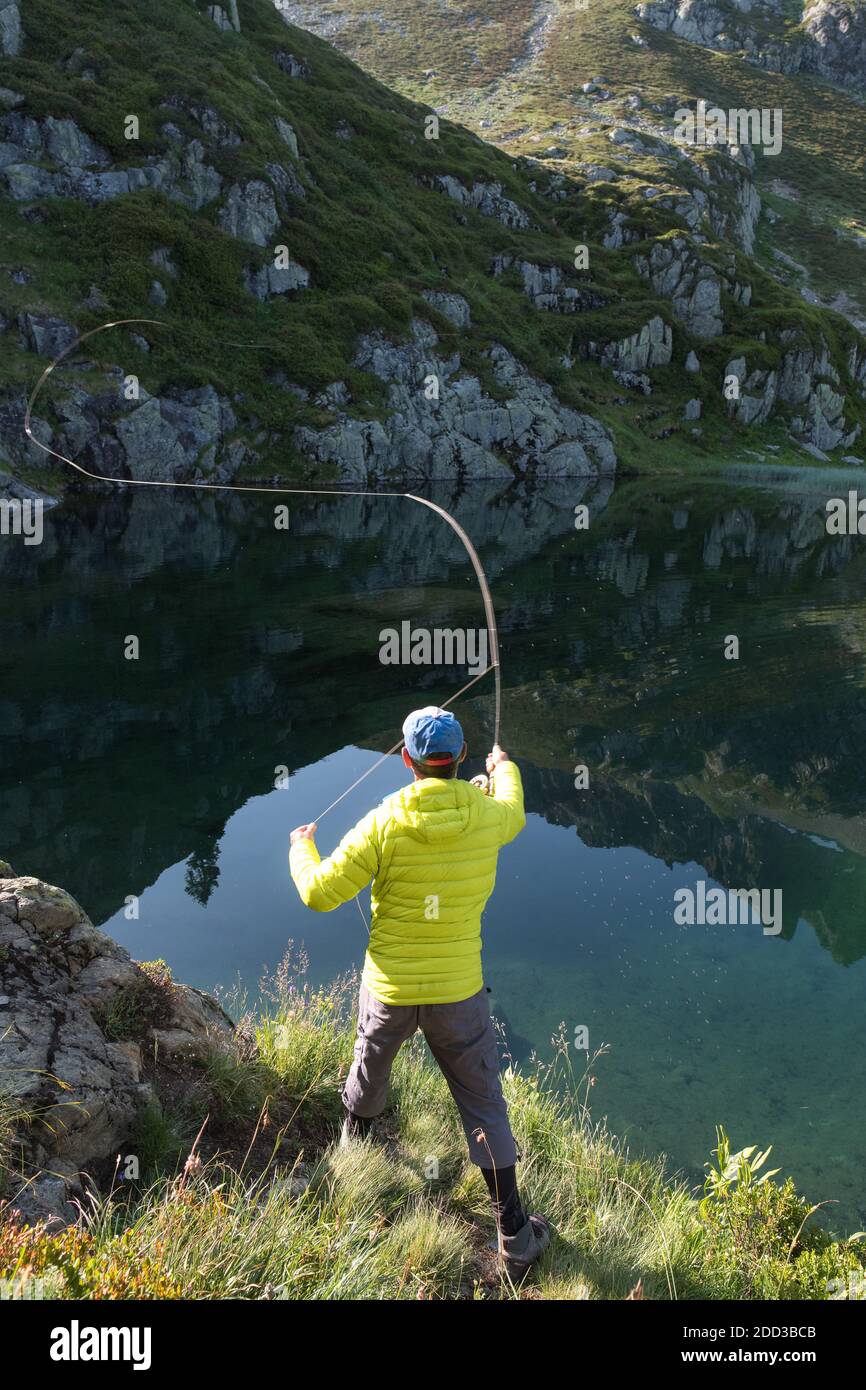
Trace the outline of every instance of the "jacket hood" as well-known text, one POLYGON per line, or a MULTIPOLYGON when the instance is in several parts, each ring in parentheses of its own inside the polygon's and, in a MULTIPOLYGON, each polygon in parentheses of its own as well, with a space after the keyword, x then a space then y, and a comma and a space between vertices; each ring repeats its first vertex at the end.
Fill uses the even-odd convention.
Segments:
POLYGON ((427 778, 412 782, 386 801, 387 808, 394 821, 419 840, 426 842, 439 842, 458 837, 476 823, 484 796, 480 789, 458 779, 427 778))

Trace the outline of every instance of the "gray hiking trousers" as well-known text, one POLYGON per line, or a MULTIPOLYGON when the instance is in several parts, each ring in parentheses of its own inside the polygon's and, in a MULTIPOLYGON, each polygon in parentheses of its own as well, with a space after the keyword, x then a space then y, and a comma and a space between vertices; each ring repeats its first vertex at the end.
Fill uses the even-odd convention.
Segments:
POLYGON ((446 1080, 461 1117, 472 1161, 482 1168, 503 1168, 515 1165, 517 1154, 500 1083, 498 1050, 485 989, 458 1003, 419 1005, 390 1005, 381 1002, 361 984, 355 1058, 343 1090, 344 1105, 361 1118, 373 1118, 384 1110, 391 1069, 400 1046, 420 1028, 446 1080))

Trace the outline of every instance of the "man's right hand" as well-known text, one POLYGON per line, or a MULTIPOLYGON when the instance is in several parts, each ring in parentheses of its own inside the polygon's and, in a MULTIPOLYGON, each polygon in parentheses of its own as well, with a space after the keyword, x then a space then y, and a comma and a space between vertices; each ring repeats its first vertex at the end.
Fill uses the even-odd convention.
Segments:
POLYGON ((488 774, 491 774, 497 764, 505 761, 509 761, 509 755, 496 743, 492 749, 486 760, 486 767, 488 774))

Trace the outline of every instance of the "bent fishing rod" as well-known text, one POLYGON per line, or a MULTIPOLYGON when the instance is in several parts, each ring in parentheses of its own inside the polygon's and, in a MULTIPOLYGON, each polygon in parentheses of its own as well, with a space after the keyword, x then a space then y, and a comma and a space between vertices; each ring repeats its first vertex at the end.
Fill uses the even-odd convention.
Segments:
MULTIPOLYGON (((128 318, 105 323, 78 336, 51 361, 41 374, 27 401, 24 422, 24 433, 29 442, 82 476, 102 484, 108 483, 123 487, 145 487, 180 490, 257 493, 270 495, 357 496, 376 498, 400 498, 428 508, 446 521, 459 538, 473 566, 481 592, 488 632, 490 659, 489 665, 440 707, 447 708, 492 670, 495 684, 494 746, 499 744, 501 717, 501 672, 496 618, 487 577, 473 543, 465 531, 448 511, 435 502, 408 492, 337 488, 272 487, 259 485, 155 480, 113 477, 91 472, 69 457, 41 441, 33 432, 31 423, 34 406, 50 376, 58 366, 88 340, 109 330, 134 326, 151 326, 182 334, 183 330, 157 319, 128 318)), ((309 824, 316 824, 390 757, 403 746, 402 738, 309 824)), ((262 349, 265 344, 224 342, 223 346, 262 349)))

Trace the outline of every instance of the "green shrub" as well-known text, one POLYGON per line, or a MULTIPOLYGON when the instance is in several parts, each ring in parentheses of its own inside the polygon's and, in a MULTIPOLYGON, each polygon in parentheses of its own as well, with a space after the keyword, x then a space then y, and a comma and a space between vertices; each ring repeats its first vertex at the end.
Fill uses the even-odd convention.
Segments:
POLYGON ((113 1041, 133 1040, 140 1039, 149 1028, 159 1026, 170 1018, 173 986, 170 969, 164 960, 138 963, 140 973, 136 983, 120 992, 101 1010, 99 1021, 107 1037, 113 1041))

